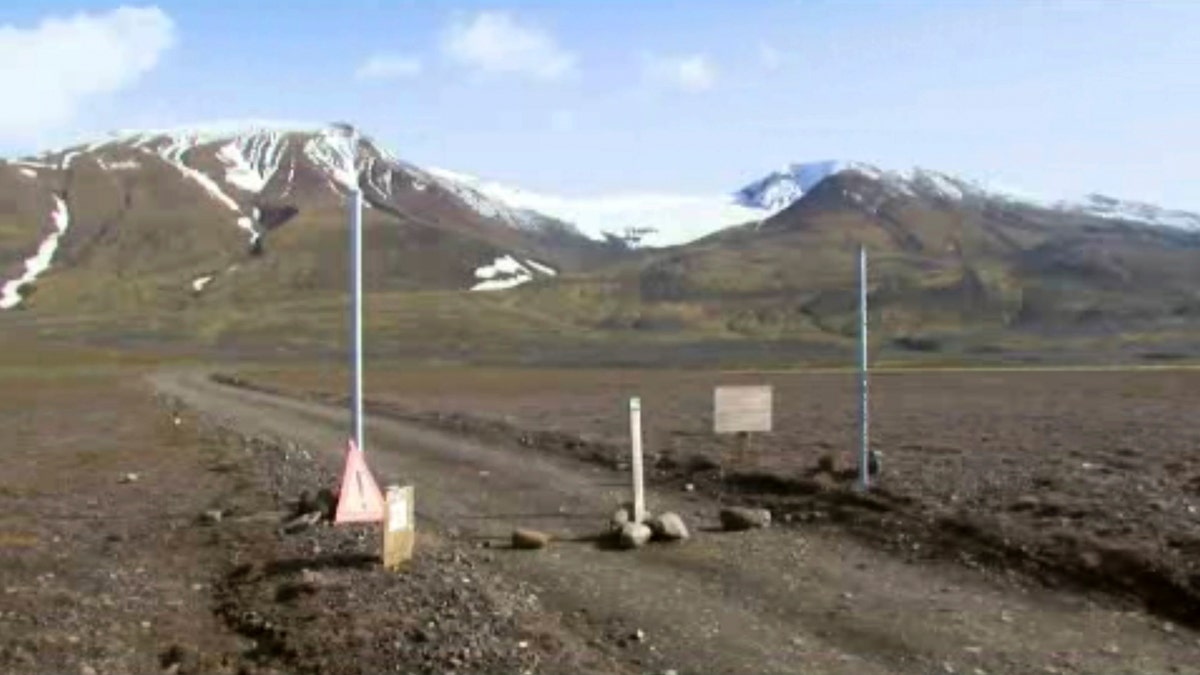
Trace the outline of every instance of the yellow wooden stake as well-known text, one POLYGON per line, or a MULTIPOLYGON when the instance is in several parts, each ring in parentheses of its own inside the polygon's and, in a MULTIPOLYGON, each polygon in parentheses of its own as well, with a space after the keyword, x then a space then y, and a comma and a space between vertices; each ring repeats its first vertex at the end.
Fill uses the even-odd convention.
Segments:
POLYGON ((386 569, 394 570, 412 558, 415 540, 415 523, 414 490, 413 486, 389 486, 386 495, 383 541, 383 563, 386 569))

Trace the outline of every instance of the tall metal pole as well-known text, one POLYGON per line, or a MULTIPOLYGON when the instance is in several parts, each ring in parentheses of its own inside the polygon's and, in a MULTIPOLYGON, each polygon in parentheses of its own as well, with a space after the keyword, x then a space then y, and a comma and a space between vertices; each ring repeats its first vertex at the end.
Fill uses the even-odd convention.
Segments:
MULTIPOLYGON (((363 404, 363 320, 362 294, 363 290, 362 271, 362 194, 356 182, 351 189, 349 207, 351 263, 350 267, 352 295, 351 322, 351 351, 352 387, 351 396, 352 408, 351 413, 352 437, 359 449, 365 451, 363 404)), ((352 172, 356 160, 358 141, 357 132, 350 135, 351 154, 350 159, 352 172)))
POLYGON ((860 340, 859 359, 859 394, 860 452, 859 462, 860 486, 864 491, 870 488, 869 412, 868 349, 867 265, 867 255, 865 247, 860 247, 859 264, 859 321, 860 325, 859 336, 860 340))

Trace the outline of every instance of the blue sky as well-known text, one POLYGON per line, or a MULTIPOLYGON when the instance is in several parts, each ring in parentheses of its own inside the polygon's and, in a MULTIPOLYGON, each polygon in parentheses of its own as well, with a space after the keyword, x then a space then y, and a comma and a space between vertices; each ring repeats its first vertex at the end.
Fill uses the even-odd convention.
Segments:
POLYGON ((694 192, 728 191, 787 162, 835 158, 874 162, 888 168, 929 167, 1057 196, 1093 191, 1200 211, 1200 26, 1200 2, 1097 2, 747 0, 522 2, 331 0, 158 2, 130 13, 111 2, 4 1, 0 18, 0 87, 25 103, 17 112, 0 113, 0 153, 14 155, 110 129, 247 118, 354 122, 405 160, 477 174, 537 190, 573 194, 631 191, 694 192), (44 24, 49 16, 67 20, 56 32, 44 24))

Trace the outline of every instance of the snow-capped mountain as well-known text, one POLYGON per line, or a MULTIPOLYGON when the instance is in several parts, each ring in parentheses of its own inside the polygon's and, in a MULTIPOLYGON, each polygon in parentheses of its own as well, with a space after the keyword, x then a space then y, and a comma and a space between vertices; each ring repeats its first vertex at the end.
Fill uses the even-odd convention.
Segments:
MULTIPOLYGON (((791 164, 754 181, 730 195, 693 195, 656 193, 599 195, 586 197, 570 197, 531 191, 459 172, 442 169, 427 169, 449 189, 462 191, 470 198, 486 198, 494 210, 500 204, 511 210, 505 217, 516 222, 531 223, 547 215, 575 226, 582 233, 595 239, 620 239, 639 246, 659 247, 685 244, 731 226, 764 220, 797 202, 827 178, 852 172, 871 181, 889 197, 931 198, 950 206, 965 202, 979 203, 987 200, 1016 204, 1028 207, 1152 225, 1200 230, 1200 214, 1169 210, 1152 205, 1093 195, 1078 199, 1048 199, 929 169, 887 170, 863 162, 828 160, 791 164)), ((868 208, 876 200, 852 193, 846 197, 868 208)))
MULTIPOLYGON (((1200 215, 1096 195, 1076 200, 1046 200, 927 169, 893 171, 858 162, 824 161, 784 166, 730 194, 694 195, 639 193, 570 197, 521 189, 454 171, 419 167, 398 158, 352 126, 241 122, 152 130, 129 130, 33 157, 0 163, 0 310, 16 307, 45 280, 66 271, 131 278, 152 277, 154 289, 173 288, 194 297, 224 293, 237 279, 263 275, 251 282, 266 288, 340 288, 345 279, 337 270, 343 245, 340 224, 347 193, 361 190, 371 223, 378 224, 386 242, 371 252, 380 287, 501 290, 608 262, 628 252, 611 241, 646 247, 680 246, 737 225, 768 226, 775 221, 806 222, 807 214, 823 209, 881 220, 914 205, 917 220, 937 217, 932 210, 981 213, 1010 204, 1044 224, 1114 221, 1200 231, 1200 215), (268 251, 270 264, 257 265, 238 256, 261 258, 268 251), (807 204, 805 214, 790 208, 807 204)), ((91 303, 91 282, 74 284, 91 303)))
POLYGON ((1095 194, 1076 199, 1047 199, 1024 192, 992 186, 985 183, 931 170, 916 168, 901 171, 884 169, 864 163, 828 160, 818 162, 791 164, 751 183, 734 194, 735 201, 743 206, 772 211, 779 211, 798 201, 827 178, 846 173, 853 173, 871 180, 893 196, 928 197, 954 202, 991 200, 1053 211, 1057 211, 1150 225, 1200 231, 1200 214, 1177 210, 1171 210, 1139 202, 1122 200, 1095 194))
MULTIPOLYGON (((123 277, 143 268, 153 274, 179 273, 183 278, 164 283, 198 296, 219 292, 253 269, 235 258, 275 253, 259 272, 305 277, 304 283, 338 285, 344 277, 328 271, 338 265, 342 240, 325 241, 339 232, 348 193, 361 190, 369 223, 380 223, 389 237, 406 236, 389 250, 367 252, 379 257, 388 284, 403 279, 418 286, 488 290, 509 288, 579 266, 606 248, 559 221, 493 200, 467 184, 448 180, 401 160, 347 124, 307 125, 255 122, 116 132, 103 138, 0 164, 0 309, 15 309, 45 280, 89 265, 123 277), (292 235, 272 235, 289 222, 321 223, 316 228, 287 226, 292 235), (315 236, 324 241, 317 252, 298 241, 315 236), (496 259, 506 262, 487 276, 496 259), (303 272, 286 270, 293 265, 305 266, 303 272), (313 265, 328 256, 327 264, 313 265)), ((266 285, 293 282, 277 277, 266 285)))
POLYGON ((310 125, 261 121, 217 123, 156 130, 116 131, 107 138, 66 149, 50 156, 57 159, 60 168, 66 168, 80 153, 99 154, 102 167, 115 170, 137 169, 136 159, 104 164, 103 153, 123 150, 158 155, 235 212, 237 208, 237 196, 259 196, 273 188, 284 196, 295 188, 297 167, 317 170, 327 192, 337 195, 360 187, 368 199, 390 199, 400 187, 422 192, 431 184, 450 190, 484 217, 493 218, 517 227, 537 228, 545 220, 534 214, 517 211, 464 185, 443 179, 399 159, 373 140, 346 124, 310 125), (216 171, 204 171, 188 165, 184 157, 205 148, 215 149, 216 171), (222 183, 233 191, 223 191, 222 183))

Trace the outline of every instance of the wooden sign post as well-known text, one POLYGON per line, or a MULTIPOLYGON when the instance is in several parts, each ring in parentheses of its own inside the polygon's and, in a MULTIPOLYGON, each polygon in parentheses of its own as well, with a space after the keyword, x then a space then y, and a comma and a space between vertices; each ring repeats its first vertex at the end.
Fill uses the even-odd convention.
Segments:
MULTIPOLYGON (((714 432, 718 434, 738 434, 741 440, 740 460, 744 462, 748 459, 751 445, 752 434, 770 432, 772 427, 773 389, 769 386, 722 386, 714 389, 714 432)), ((722 463, 722 475, 724 471, 724 463, 722 463)))
POLYGON ((384 518, 383 549, 383 563, 385 568, 393 571, 412 558, 415 540, 415 525, 414 488, 410 486, 393 486, 388 487, 386 497, 386 506, 384 518))
POLYGON ((642 439, 641 410, 641 400, 637 397, 629 399, 631 446, 631 462, 633 497, 633 507, 632 520, 636 523, 642 523, 645 519, 645 510, 642 439))

